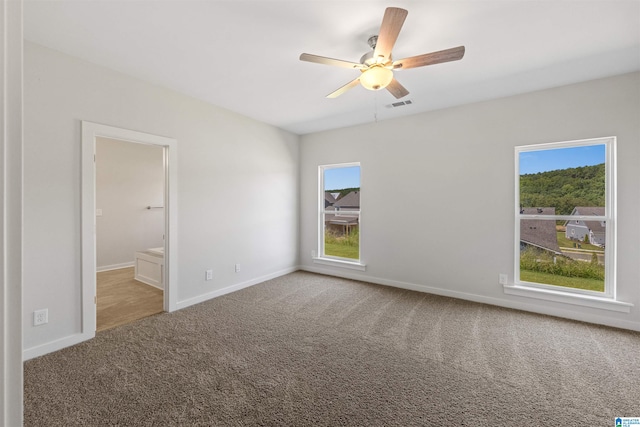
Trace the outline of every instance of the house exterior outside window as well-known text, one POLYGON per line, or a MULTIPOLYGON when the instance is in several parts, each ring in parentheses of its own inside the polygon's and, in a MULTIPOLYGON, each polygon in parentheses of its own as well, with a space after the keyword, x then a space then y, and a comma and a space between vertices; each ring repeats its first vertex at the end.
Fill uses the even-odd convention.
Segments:
POLYGON ((515 248, 514 284, 518 287, 536 289, 556 294, 615 299, 615 137, 516 147, 515 154, 516 165, 515 248))
POLYGON ((365 266, 361 262, 360 244, 361 222, 361 210, 360 163, 345 163, 319 166, 319 195, 318 242, 318 256, 314 258, 314 262, 363 270, 365 266))

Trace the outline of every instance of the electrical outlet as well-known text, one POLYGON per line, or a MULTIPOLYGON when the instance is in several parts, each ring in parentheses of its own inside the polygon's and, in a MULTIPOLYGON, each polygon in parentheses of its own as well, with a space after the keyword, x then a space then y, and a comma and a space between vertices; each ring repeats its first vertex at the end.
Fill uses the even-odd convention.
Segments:
POLYGON ((507 285, 508 283, 508 275, 506 274, 500 274, 499 277, 499 284, 503 285, 507 285))
POLYGON ((206 270, 205 275, 205 280, 212 280, 213 278, 213 270, 206 270))
POLYGON ((311 257, 314 258, 316 257, 316 252, 315 250, 311 250, 311 257))
POLYGON ((42 325, 48 323, 48 309, 41 309, 43 310, 38 310, 34 311, 33 316, 33 325, 36 326, 42 325))
POLYGON ((235 271, 236 273, 240 272, 240 264, 235 264, 235 271))

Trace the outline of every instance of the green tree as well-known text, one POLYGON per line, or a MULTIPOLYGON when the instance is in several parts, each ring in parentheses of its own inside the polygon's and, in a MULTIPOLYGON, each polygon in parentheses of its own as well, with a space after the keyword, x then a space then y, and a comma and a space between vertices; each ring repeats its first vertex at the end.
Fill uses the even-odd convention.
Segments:
POLYGON ((557 215, 570 215, 575 206, 604 206, 605 200, 605 163, 598 165, 570 168, 532 174, 525 174, 520 176, 520 203, 525 207, 555 207, 557 215))

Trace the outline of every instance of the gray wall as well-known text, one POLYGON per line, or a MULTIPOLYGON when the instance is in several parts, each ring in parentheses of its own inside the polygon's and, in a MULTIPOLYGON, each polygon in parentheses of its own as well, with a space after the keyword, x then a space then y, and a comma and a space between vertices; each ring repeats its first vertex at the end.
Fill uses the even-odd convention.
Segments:
POLYGON ((164 209, 146 209, 147 206, 164 206, 164 182, 163 151, 162 147, 127 142, 98 137, 96 141, 96 208, 102 210, 102 216, 96 217, 96 254, 98 271, 128 265, 133 265, 135 252, 155 247, 163 246, 164 222, 164 209))
POLYGON ((635 329, 640 329, 640 278, 638 264, 640 258, 639 199, 640 168, 638 163, 640 156, 640 72, 620 76, 354 127, 303 136, 301 148, 301 263, 305 269, 423 290, 469 299, 635 329), (618 139, 618 259, 617 278, 619 299, 636 305, 629 314, 508 295, 498 283, 499 273, 507 273, 512 283, 514 271, 514 146, 583 139, 616 135, 618 139), (310 253, 317 248, 318 165, 360 161, 362 181, 361 204, 361 257, 368 269, 363 273, 313 264, 310 253))
POLYGON ((80 181, 81 119, 177 139, 178 267, 177 300, 179 307, 210 297, 219 291, 290 271, 297 266, 299 188, 298 181, 299 138, 295 135, 166 89, 31 43, 25 42, 25 77, 24 207, 24 238, 23 334, 25 352, 32 356, 72 344, 81 332, 81 208, 80 181), (33 327, 31 320, 33 310, 49 308, 49 324, 33 327), (214 280, 205 281, 205 269, 213 269, 214 280), (240 273, 234 271, 234 263, 243 265, 240 273))

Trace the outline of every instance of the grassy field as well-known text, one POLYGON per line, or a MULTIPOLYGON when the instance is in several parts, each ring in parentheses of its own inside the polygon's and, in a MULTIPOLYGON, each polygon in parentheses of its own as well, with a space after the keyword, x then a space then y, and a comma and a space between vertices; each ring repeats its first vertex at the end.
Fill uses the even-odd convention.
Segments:
POLYGON ((552 274, 521 269, 520 274, 520 279, 523 281, 553 285, 593 291, 604 292, 604 280, 573 277, 566 277, 552 274))
MULTIPOLYGON (((574 248, 575 241, 569 239, 565 237, 565 232, 561 231, 557 231, 557 238, 558 246, 562 248, 574 248)), ((591 250, 601 252, 605 251, 600 247, 582 242, 580 243, 581 249, 586 250, 591 250)))
POLYGON ((359 247, 355 246, 349 246, 337 243, 329 243, 325 242, 325 254, 329 256, 341 257, 346 258, 355 259, 359 259, 359 247))
POLYGON ((324 249, 325 255, 359 260, 359 229, 356 228, 347 235, 341 235, 326 231, 325 236, 324 249))
POLYGON ((592 253, 592 260, 589 262, 580 261, 560 256, 555 256, 549 252, 530 247, 520 252, 520 279, 524 281, 580 289, 602 292, 604 288, 605 270, 604 266, 598 263, 595 252, 592 253))

